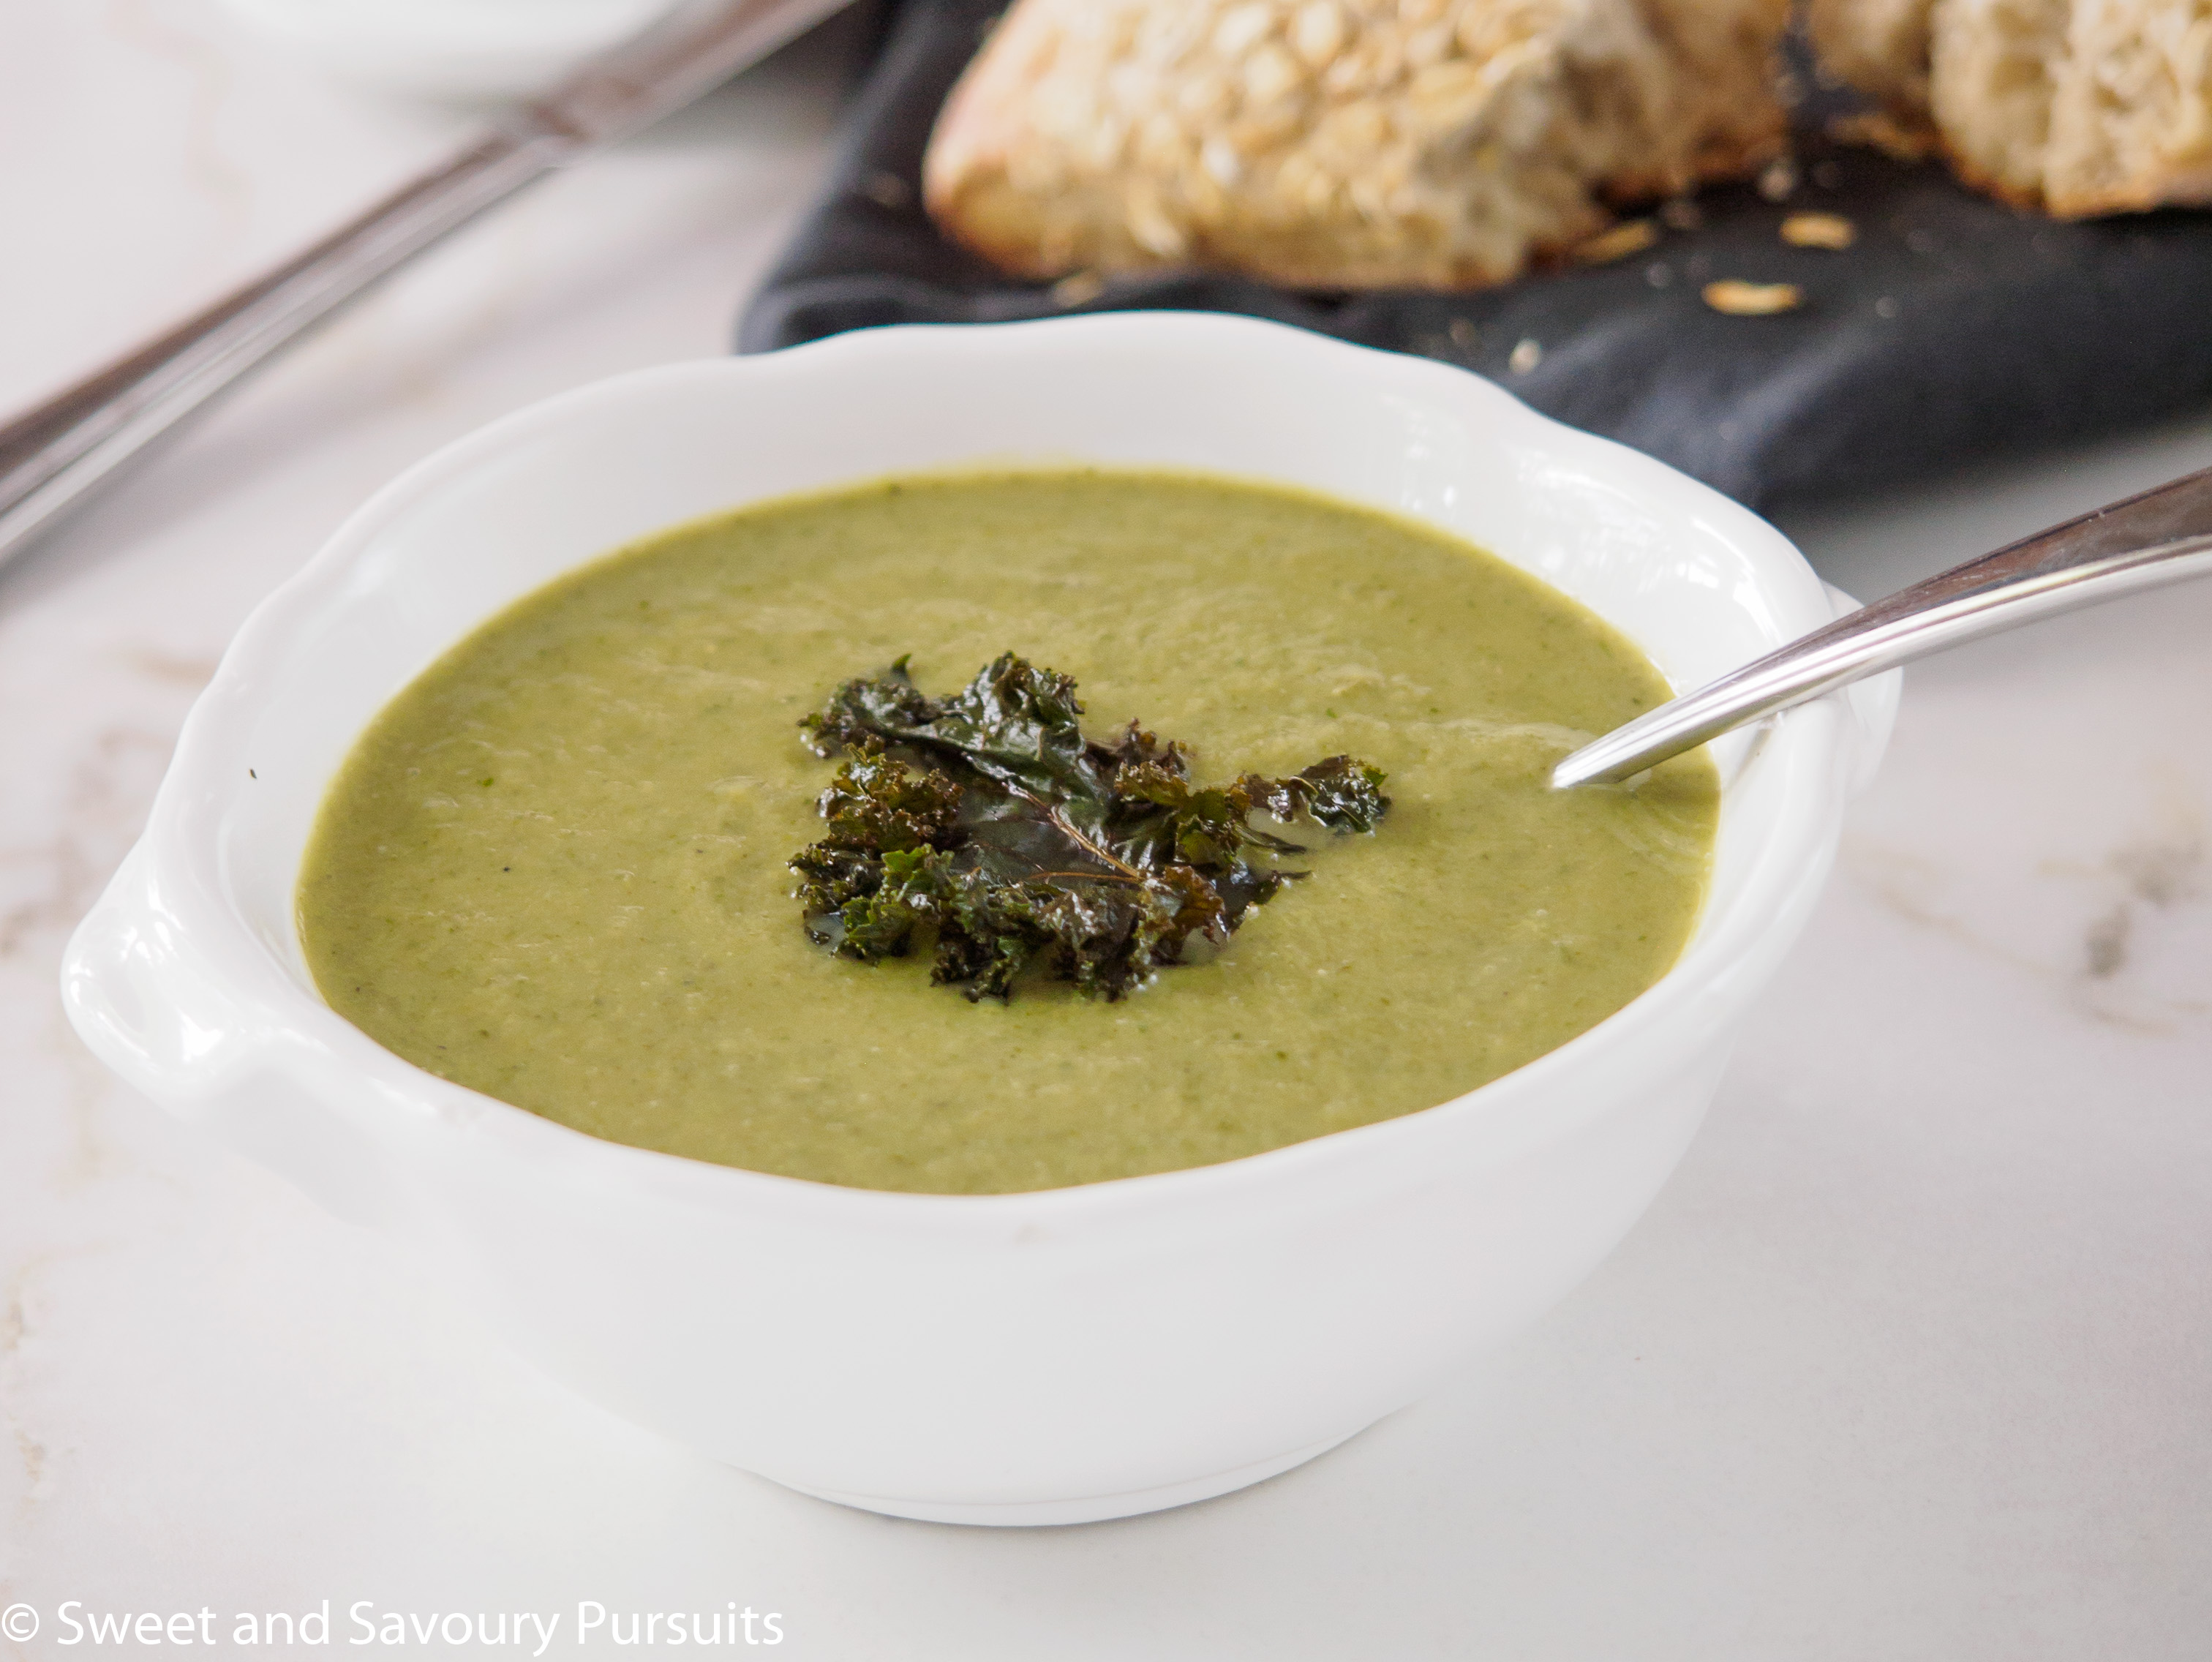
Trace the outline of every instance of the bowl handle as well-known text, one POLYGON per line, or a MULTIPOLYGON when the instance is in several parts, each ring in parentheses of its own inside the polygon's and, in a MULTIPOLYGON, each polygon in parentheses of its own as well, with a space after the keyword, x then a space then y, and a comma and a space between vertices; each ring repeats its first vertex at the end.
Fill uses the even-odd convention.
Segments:
POLYGON ((65 1010, 80 1037, 101 1061, 143 1093, 167 1105, 205 1100, 225 1090, 235 1079, 245 1051, 241 1014, 222 991, 219 979, 197 963, 148 871, 142 845, 131 852, 72 936, 64 958, 61 990, 65 1010))
POLYGON ((283 1054, 288 1044, 306 1042, 276 1029, 192 944, 167 901, 142 846, 131 852, 73 935, 64 955, 61 991, 71 1024, 97 1057, 155 1103, 205 1128, 232 1149, 274 1169, 337 1216, 356 1223, 386 1224, 403 1215, 403 1194, 359 1106, 325 1103, 297 1085, 283 1054))

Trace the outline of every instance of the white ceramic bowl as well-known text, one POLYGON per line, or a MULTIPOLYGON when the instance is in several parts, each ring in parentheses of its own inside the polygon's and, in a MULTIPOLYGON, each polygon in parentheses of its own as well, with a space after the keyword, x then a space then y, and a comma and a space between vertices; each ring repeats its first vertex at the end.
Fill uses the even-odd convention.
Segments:
POLYGON ((382 704, 457 638, 518 596, 641 533, 750 500, 898 471, 1020 458, 1194 466, 1313 486, 1446 526, 1553 581, 1638 639, 1679 686, 1700 681, 1832 616, 1831 596, 1783 537, 1751 514, 1655 461, 1546 420, 1473 374, 1244 320, 1139 314, 982 328, 872 331, 775 354, 630 374, 532 407, 444 450, 383 490, 248 620, 187 723, 144 836, 70 947, 67 1008, 91 1048, 146 1094, 288 1176, 335 1211, 411 1243, 544 1367, 623 1415, 793 1488, 897 1515, 975 1522, 1069 1522, 1138 1513, 1230 1490, 1302 1462, 1419 1395, 1472 1354, 1522 1330, 1585 1276, 1646 1207, 1701 1119, 1741 1018, 1804 922, 1831 862, 1846 795, 1881 749, 1895 679, 1795 710, 1729 750, 1714 889, 1692 944, 1667 977, 1609 1020, 1515 1074, 1432 1110, 1218 1166, 1048 1192, 976 1197, 874 1193, 718 1167, 598 1141, 425 1074, 377 1046, 317 996, 294 929, 294 884, 313 811, 353 740, 382 704))

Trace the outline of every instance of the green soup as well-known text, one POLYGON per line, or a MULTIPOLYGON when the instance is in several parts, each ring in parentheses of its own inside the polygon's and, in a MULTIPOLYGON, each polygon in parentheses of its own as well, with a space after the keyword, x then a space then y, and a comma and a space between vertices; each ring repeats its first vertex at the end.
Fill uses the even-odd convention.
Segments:
POLYGON ((1701 905, 1717 812, 1717 778, 1702 754, 1664 765, 1637 787, 1551 791, 1547 772, 1569 749, 1669 696, 1662 678, 1631 644, 1579 605, 1476 548, 1411 522, 1304 494, 1198 477, 1091 471, 915 478, 757 508, 682 527, 617 552, 522 600, 449 652, 385 709, 350 754, 323 806, 298 891, 301 930, 318 984, 333 1008, 397 1054, 436 1074, 597 1136, 709 1161, 860 1187, 953 1193, 1036 1190, 1218 1162, 1433 1106, 1522 1065, 1619 1010, 1675 960, 1701 905), (1336 837, 1301 823, 1313 875, 1253 912, 1224 949, 1110 1003, 1048 982, 981 1004, 929 982, 926 959, 858 965, 809 941, 785 861, 822 832, 813 804, 835 770, 804 748, 798 723, 836 684, 908 654, 922 688, 947 693, 1007 649, 1076 678, 1093 734, 1132 720, 1192 746, 1200 779, 1286 773, 1343 752, 1386 769, 1394 807, 1376 834, 1336 837))

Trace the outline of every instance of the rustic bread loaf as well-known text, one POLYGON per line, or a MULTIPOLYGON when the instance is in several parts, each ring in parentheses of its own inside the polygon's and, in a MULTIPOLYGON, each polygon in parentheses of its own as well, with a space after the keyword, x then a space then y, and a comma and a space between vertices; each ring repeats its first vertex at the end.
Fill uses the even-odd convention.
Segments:
POLYGON ((1958 171, 1967 181, 2015 203, 2074 218, 2176 204, 2212 204, 2212 0, 1810 0, 1809 25, 1826 63, 1851 82, 1904 113, 1931 119, 1958 171))
POLYGON ((1018 0, 947 100, 924 163, 925 200, 944 230, 1006 270, 1031 278, 1174 266, 1236 270, 1291 286, 1462 288, 1507 281, 1535 257, 1571 247, 1608 222, 1607 203, 1662 194, 1753 167, 1782 147, 1787 122, 1771 87, 1771 58, 1786 17, 1787 0, 1018 0))

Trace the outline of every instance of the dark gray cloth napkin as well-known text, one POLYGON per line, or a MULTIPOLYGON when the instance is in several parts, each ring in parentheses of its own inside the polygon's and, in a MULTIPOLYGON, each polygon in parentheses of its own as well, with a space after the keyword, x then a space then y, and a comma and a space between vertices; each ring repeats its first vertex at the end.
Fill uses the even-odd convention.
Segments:
POLYGON ((763 351, 860 327, 903 322, 984 322, 1116 309, 1206 309, 1273 318, 1357 343, 1441 358, 1496 378, 1541 411, 1643 449, 1749 503, 1902 479, 1971 456, 2101 433, 2212 399, 2212 212, 2176 210, 2073 225, 2021 214, 1960 188, 1938 164, 1905 165, 1821 137, 1834 96, 1816 97, 1801 112, 1800 186, 1778 204, 1747 186, 1708 190, 1697 199, 1703 222, 1618 264, 1536 275, 1502 289, 1466 294, 1291 292, 1233 277, 1178 274, 1116 282, 1092 297, 1012 280, 939 236, 919 203, 920 161, 939 105, 1004 0, 906 0, 858 97, 829 186, 740 321, 738 350, 763 351), (1704 283, 1722 277, 1800 284, 1802 309, 1771 318, 1722 315, 1699 298, 1704 283), (1785 215, 1808 210, 1844 215, 1858 227, 1858 241, 1843 253, 1788 247, 1778 234, 1785 215))

